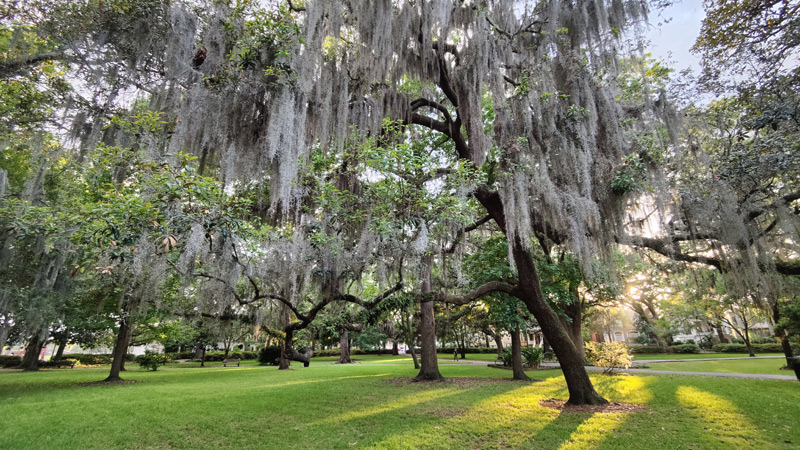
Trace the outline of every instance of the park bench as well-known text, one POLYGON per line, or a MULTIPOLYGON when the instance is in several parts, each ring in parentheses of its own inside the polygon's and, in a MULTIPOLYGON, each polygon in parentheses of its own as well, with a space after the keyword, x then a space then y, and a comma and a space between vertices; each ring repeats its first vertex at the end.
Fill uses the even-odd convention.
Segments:
POLYGON ((76 362, 75 360, 60 360, 53 363, 53 367, 58 368, 66 367, 73 368, 76 362))
POLYGON ((240 359, 236 358, 231 358, 227 359, 224 359, 223 362, 223 366, 226 367, 228 363, 236 363, 236 366, 239 367, 240 365, 240 359))

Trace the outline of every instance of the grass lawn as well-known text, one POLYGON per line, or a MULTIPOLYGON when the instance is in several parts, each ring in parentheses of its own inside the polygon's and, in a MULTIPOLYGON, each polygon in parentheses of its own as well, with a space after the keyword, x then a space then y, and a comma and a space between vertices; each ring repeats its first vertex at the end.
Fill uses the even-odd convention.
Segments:
MULTIPOLYGON (((699 354, 634 354, 634 361, 678 359, 696 359, 719 358, 749 357, 749 355, 745 353, 741 354, 737 353, 703 353, 699 354)), ((783 356, 783 353, 760 353, 755 356, 783 356)))
POLYGON ((634 413, 564 413, 538 405, 542 399, 568 397, 560 371, 548 370, 530 372, 540 383, 491 382, 493 378, 508 378, 510 372, 470 365, 441 365, 445 377, 479 377, 483 380, 437 383, 402 383, 391 380, 416 374, 409 363, 339 365, 321 361, 282 372, 272 367, 212 368, 163 368, 157 372, 129 371, 123 377, 136 383, 106 386, 86 383, 104 378, 108 368, 47 370, 36 373, 0 371, 0 449, 113 448, 343 448, 468 448, 623 449, 796 448, 800 442, 800 386, 795 382, 671 376, 614 376, 592 375, 596 387, 607 399, 645 404, 646 410, 634 413))
POLYGON ((744 360, 693 361, 681 362, 650 363, 649 368, 653 370, 689 371, 706 372, 751 373, 752 374, 770 374, 794 376, 794 372, 789 370, 778 370, 787 363, 784 359, 746 359, 744 360))

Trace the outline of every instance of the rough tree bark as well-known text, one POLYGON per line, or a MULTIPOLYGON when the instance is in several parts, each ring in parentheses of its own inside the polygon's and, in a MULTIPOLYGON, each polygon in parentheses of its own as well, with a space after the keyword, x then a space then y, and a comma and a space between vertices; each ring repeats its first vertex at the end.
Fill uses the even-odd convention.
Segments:
POLYGON ((570 396, 568 402, 573 405, 596 404, 604 404, 609 403, 596 392, 585 369, 583 359, 569 336, 561 325, 557 316, 547 303, 542 293, 537 270, 531 254, 519 240, 515 239, 512 245, 512 252, 518 271, 520 286, 523 292, 522 300, 536 319, 554 351, 561 366, 567 385, 570 396))
MULTIPOLYGON (((517 269, 519 280, 520 298, 538 322, 547 341, 553 349, 560 364, 565 378, 570 396, 568 402, 573 405, 594 404, 604 404, 609 403, 596 392, 585 368, 583 358, 573 344, 572 340, 562 326, 557 316, 547 303, 542 293, 540 279, 531 253, 519 239, 515 238, 511 244, 512 254, 517 269)), ((506 226, 502 202, 498 194, 480 188, 475 195, 477 199, 484 207, 505 234, 506 226)))
POLYGON ((574 297, 573 302, 567 305, 564 305, 562 308, 569 318, 571 320, 566 320, 562 319, 562 323, 576 348, 581 356, 585 358, 585 351, 582 332, 583 307, 577 296, 577 291, 572 293, 574 297))
MULTIPOLYGON (((445 378, 439 373, 436 347, 434 309, 434 303, 431 298, 424 298, 420 305, 421 313, 421 321, 420 325, 422 362, 420 371, 415 378, 416 381, 439 381, 445 378)), ((421 286, 420 290, 423 297, 431 292, 431 274, 432 256, 427 255, 422 258, 421 286)))
POLYGON ((114 348, 112 354, 113 357, 109 376, 103 381, 108 382, 112 382, 121 381, 120 373, 122 369, 130 337, 130 319, 129 314, 126 312, 121 319, 114 348))
POLYGON ((25 349, 25 353, 19 366, 19 367, 25 371, 39 371, 39 355, 46 340, 41 333, 38 332, 32 335, 27 344, 25 349))
POLYGON ((350 350, 349 333, 347 329, 343 329, 340 333, 340 355, 339 364, 345 364, 352 363, 350 354, 350 350))
POLYGON ((503 347, 502 338, 500 332, 494 332, 492 336, 495 342, 497 349, 497 351, 498 355, 502 354, 504 349, 503 347))
POLYGON ((64 352, 66 348, 67 344, 66 340, 59 342, 58 345, 57 350, 54 357, 53 356, 53 360, 59 360, 63 359, 64 352))
POLYGON ((531 379, 525 374, 522 362, 521 352, 520 331, 518 324, 517 327, 511 332, 512 350, 512 361, 513 379, 520 381, 531 381, 531 379))
MULTIPOLYGON (((782 349, 786 358, 787 366, 791 367, 791 362, 790 358, 794 356, 788 337, 784 332, 783 336, 776 336, 780 341, 782 349)), ((781 318, 780 313, 780 309, 777 300, 771 299, 770 303, 772 312, 772 317, 775 324, 779 323, 781 318)))

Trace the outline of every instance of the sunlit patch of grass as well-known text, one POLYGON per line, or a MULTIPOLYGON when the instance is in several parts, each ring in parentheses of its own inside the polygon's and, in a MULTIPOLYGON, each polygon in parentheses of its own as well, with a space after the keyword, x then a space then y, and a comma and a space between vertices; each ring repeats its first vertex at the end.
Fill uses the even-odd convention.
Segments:
POLYGON ((577 429, 571 434, 566 442, 559 447, 559 450, 582 450, 595 449, 604 441, 612 436, 614 430, 620 428, 629 415, 628 414, 596 413, 579 425, 577 429))
POLYGON ((647 387, 653 380, 649 378, 621 375, 599 375, 591 377, 596 389, 602 395, 615 401, 621 401, 639 404, 645 404, 650 402, 653 398, 653 392, 647 387))
POLYGON ((568 399, 565 381, 559 370, 529 371, 528 375, 543 380, 535 383, 499 382, 498 378, 510 379, 511 372, 470 365, 442 365, 440 369, 445 378, 465 377, 470 379, 440 383, 386 382, 398 378, 409 380, 418 372, 409 364, 370 365, 366 364, 342 365, 325 363, 283 372, 271 367, 224 371, 217 368, 149 372, 131 371, 122 376, 137 383, 114 386, 85 386, 81 384, 105 378, 108 368, 54 371, 39 373, 0 373, 0 448, 19 449, 209 448, 213 447, 301 449, 360 448, 496 449, 501 448, 581 448, 622 449, 795 448, 800 441, 800 388, 789 382, 658 375, 644 376, 591 376, 596 388, 606 399, 647 405, 644 411, 620 415, 612 413, 564 413, 538 405, 548 398, 568 399), (721 417, 711 414, 715 408, 725 412, 721 417), (41 433, 42 425, 47 424, 48 433, 41 433))
POLYGON ((769 374, 793 376, 794 372, 786 370, 779 369, 786 364, 785 359, 744 359, 742 360, 695 361, 659 363, 650 363, 649 365, 651 370, 685 371, 700 372, 744 373, 756 374, 769 374))
POLYGON ((680 386, 676 391, 676 397, 679 404, 683 406, 690 415, 702 423, 705 431, 717 438, 719 442, 731 445, 735 448, 762 448, 766 443, 762 441, 758 430, 732 403, 718 396, 691 386, 680 386))

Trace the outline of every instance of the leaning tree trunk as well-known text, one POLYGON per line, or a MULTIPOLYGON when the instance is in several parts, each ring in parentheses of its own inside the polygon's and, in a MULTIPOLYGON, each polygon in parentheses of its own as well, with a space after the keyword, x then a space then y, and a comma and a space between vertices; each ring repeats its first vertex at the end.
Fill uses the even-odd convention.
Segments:
MULTIPOLYGON (((790 344, 788 336, 784 330, 783 336, 777 336, 781 344, 782 349, 784 354, 786 358, 787 366, 791 367, 792 364, 790 358, 794 357, 793 352, 790 344)), ((774 300, 770 302, 771 304, 772 314, 774 323, 778 323, 781 319, 780 314, 779 305, 777 301, 774 300)))
POLYGON ((53 359, 57 361, 62 359, 67 345, 67 341, 65 340, 60 342, 59 341, 56 353, 53 359))
POLYGON ((497 332, 492 335, 492 336, 495 342, 497 349, 498 356, 499 354, 500 356, 503 352, 504 348, 503 349, 502 337, 500 333, 501 332, 497 332))
POLYGON ((578 352, 585 360, 585 351, 582 333, 582 307, 581 303, 578 299, 578 294, 576 289, 572 294, 573 298, 573 302, 569 305, 565 305, 564 309, 570 320, 562 320, 562 322, 578 352))
MULTIPOLYGON (((439 370, 436 349, 434 306, 432 299, 423 299, 420 306, 421 312, 420 330, 421 332, 421 344, 422 362, 420 371, 414 379, 418 381, 439 381, 444 379, 439 370)), ((423 267, 421 277, 422 281, 421 286, 421 292, 423 296, 430 293, 431 289, 431 272, 432 256, 427 255, 422 259, 423 267)))
POLYGON ((7 342, 8 336, 10 332, 10 326, 5 323, 5 321, 0 321, 0 355, 3 355, 5 346, 7 342))
POLYGON ((410 339, 409 342, 409 353, 411 354, 414 365, 414 369, 420 369, 421 367, 420 363, 418 358, 414 347, 416 342, 412 339, 410 339))
POLYGON ((130 345, 131 340, 132 336, 133 326, 129 325, 127 328, 127 333, 125 339, 125 345, 124 350, 122 354, 123 355, 120 367, 120 372, 125 372, 126 370, 127 350, 130 345))
POLYGON ((512 359, 513 379, 520 381, 531 381, 531 379, 525 374, 522 362, 521 351, 520 332, 518 324, 517 327, 511 332, 512 348, 512 359))
POLYGON ((512 253, 518 270, 520 285, 523 293, 522 300, 536 319, 556 354, 564 375, 569 393, 569 399, 567 403, 574 405, 595 404, 604 404, 609 403, 596 392, 585 368, 583 359, 569 336, 561 325, 557 316, 547 303, 542 293, 538 273, 531 254, 517 237, 512 244, 512 253))
POLYGON ((110 382, 121 381, 120 372, 122 369, 127 351, 130 335, 130 317, 126 313, 121 320, 112 356, 113 356, 111 368, 109 376, 103 381, 110 382))
POLYGON ((340 333, 340 355, 339 364, 345 364, 352 363, 350 352, 350 348, 349 335, 348 330, 344 329, 340 333))
POLYGON ((39 332, 37 332, 31 337, 26 346, 25 353, 19 367, 25 371, 39 371, 39 355, 44 344, 45 340, 39 332))

